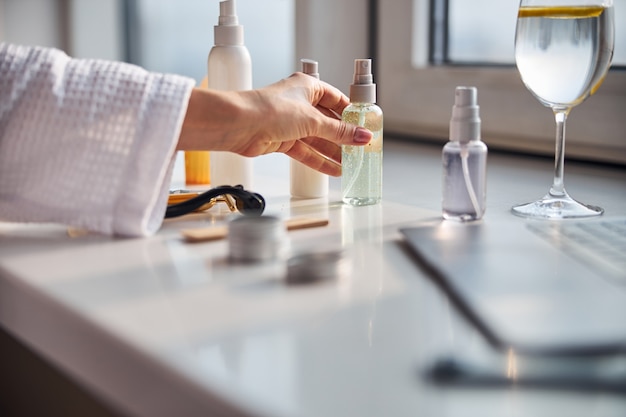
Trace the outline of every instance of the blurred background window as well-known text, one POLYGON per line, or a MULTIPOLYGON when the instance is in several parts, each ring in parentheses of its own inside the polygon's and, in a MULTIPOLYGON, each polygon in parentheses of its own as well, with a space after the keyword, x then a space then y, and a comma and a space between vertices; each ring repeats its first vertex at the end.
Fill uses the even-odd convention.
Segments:
MULTIPOLYGON (((214 40, 213 27, 218 23, 219 9, 219 1, 197 0, 126 0, 127 8, 127 16, 129 60, 150 70, 186 75, 200 81, 206 72, 206 60, 214 40)), ((244 28, 244 42, 250 53, 253 65, 253 87, 261 87, 267 85, 292 73, 295 69, 294 54, 295 37, 294 16, 294 0, 237 0, 236 6, 239 22, 244 28)))
MULTIPOLYGON (((20 44, 50 46, 62 49, 74 57, 122 60, 136 64, 152 71, 175 73, 191 77, 200 82, 206 71, 206 60, 214 40, 213 27, 218 23, 219 9, 219 0, 0 0, 0 39, 20 44)), ((296 69, 295 55, 295 0, 237 0, 237 11, 240 23, 244 26, 245 43, 250 52, 253 64, 253 87, 262 87, 288 75, 296 69)))

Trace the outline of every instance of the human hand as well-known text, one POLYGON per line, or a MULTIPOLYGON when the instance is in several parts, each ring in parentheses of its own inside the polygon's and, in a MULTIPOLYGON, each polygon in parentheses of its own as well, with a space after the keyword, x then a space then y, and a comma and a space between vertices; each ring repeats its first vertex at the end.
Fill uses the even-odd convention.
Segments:
POLYGON ((348 98, 337 89, 322 81, 301 73, 296 73, 287 78, 261 89, 236 92, 219 92, 207 90, 193 91, 185 124, 192 124, 192 116, 199 107, 195 103, 205 103, 199 117, 204 117, 205 122, 195 127, 197 131, 204 124, 204 133, 194 141, 186 141, 184 124, 179 149, 203 149, 233 152, 250 157, 276 152, 282 152, 310 167, 327 174, 337 176, 341 174, 341 145, 365 145, 372 139, 372 133, 366 129, 342 122, 338 116, 349 103, 348 98), (185 142, 191 145, 185 148, 185 142))
POLYGON ((340 145, 363 145, 371 140, 371 133, 365 129, 339 121, 340 115, 349 102, 348 98, 337 89, 324 82, 301 73, 295 73, 289 77, 262 89, 241 93, 253 97, 252 102, 256 110, 256 117, 249 120, 249 127, 253 133, 250 138, 233 151, 246 156, 255 156, 272 152, 281 152, 319 171, 332 175, 340 175, 341 150, 340 145))

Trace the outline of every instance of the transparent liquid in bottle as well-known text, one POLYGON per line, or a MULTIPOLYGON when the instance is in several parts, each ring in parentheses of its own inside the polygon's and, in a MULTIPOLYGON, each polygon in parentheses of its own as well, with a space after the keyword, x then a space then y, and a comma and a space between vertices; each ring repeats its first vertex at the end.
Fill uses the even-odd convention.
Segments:
POLYGON ((364 127, 372 131, 373 137, 370 143, 364 146, 342 146, 342 199, 344 203, 356 206, 370 205, 379 203, 382 198, 382 167, 383 117, 382 110, 376 104, 367 104, 353 103, 346 108, 342 115, 342 120, 348 123, 364 127))
POLYGON ((483 217, 486 207, 486 169, 487 147, 482 141, 472 141, 467 143, 448 142, 443 149, 443 187, 442 206, 443 218, 452 220, 467 221, 477 220, 483 217), (462 152, 466 155, 467 172, 464 172, 464 162, 462 158, 462 152), (472 191, 476 201, 472 202, 472 191))

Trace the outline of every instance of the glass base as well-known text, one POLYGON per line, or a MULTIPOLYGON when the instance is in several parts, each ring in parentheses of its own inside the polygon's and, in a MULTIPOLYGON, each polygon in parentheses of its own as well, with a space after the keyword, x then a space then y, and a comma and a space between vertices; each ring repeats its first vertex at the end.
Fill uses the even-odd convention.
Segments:
POLYGON ((605 211, 600 207, 583 204, 573 199, 565 192, 563 196, 554 196, 549 194, 537 201, 512 207, 511 211, 516 215, 523 217, 555 220, 562 219, 582 218, 602 215, 605 211))

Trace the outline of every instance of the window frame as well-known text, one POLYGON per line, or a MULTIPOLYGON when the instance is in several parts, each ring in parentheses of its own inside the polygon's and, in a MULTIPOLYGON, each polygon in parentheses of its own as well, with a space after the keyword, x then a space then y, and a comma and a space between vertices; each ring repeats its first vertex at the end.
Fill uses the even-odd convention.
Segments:
MULTIPOLYGON (((385 130, 387 134, 403 136, 410 139, 443 142, 447 141, 450 114, 456 85, 473 85, 478 88, 483 138, 490 148, 545 155, 554 155, 555 139, 555 122, 551 111, 539 103, 523 85, 515 66, 445 65, 433 65, 430 61, 430 17, 431 0, 396 0, 392 7, 384 7, 382 0, 371 0, 374 4, 376 16, 376 68, 379 102, 385 113, 385 130)), ((626 70, 614 69, 609 72, 603 85, 596 94, 572 110, 567 125, 567 144, 565 149, 567 158, 613 163, 626 165, 626 119, 622 110, 626 107, 626 70)))

